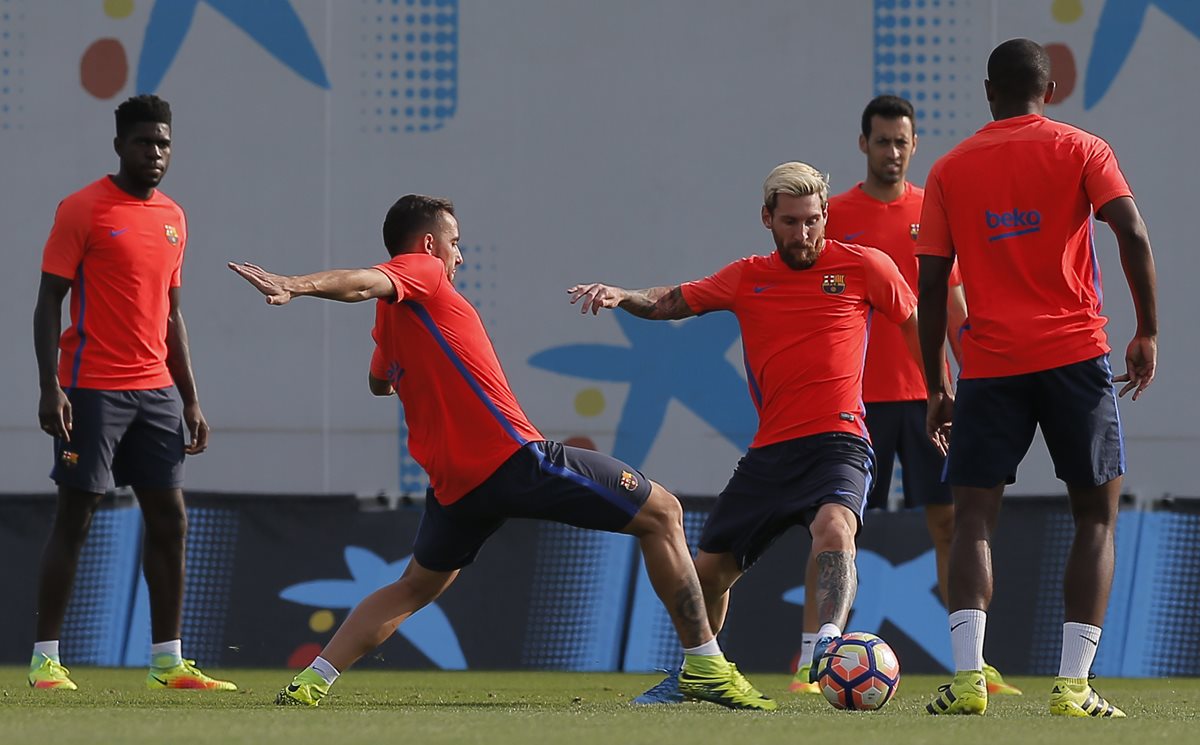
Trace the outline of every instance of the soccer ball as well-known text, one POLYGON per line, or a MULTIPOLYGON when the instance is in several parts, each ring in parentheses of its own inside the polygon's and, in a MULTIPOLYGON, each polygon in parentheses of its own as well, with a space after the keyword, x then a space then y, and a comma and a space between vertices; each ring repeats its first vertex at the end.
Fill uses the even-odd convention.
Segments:
POLYGON ((876 635, 852 631, 837 639, 829 646, 819 663, 817 683, 826 699, 837 709, 870 711, 879 709, 890 700, 898 687, 900 667, 896 655, 887 643, 876 635))

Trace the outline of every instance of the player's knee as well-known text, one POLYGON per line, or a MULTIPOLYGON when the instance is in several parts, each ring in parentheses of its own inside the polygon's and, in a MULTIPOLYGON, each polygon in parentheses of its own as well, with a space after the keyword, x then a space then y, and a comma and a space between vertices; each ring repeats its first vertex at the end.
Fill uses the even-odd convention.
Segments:
POLYGON ((952 540, 955 520, 954 510, 952 506, 925 506, 927 527, 931 538, 936 546, 948 546, 952 540))
POLYGON ((159 544, 174 543, 181 543, 185 541, 188 529, 188 522, 186 513, 183 509, 161 508, 156 508, 143 513, 148 540, 159 544))
POLYGON ((651 494, 640 510, 635 520, 641 534, 666 534, 683 533, 683 508, 677 498, 667 490, 657 484, 652 484, 651 494))
POLYGON ((847 509, 837 505, 823 507, 816 518, 810 526, 813 544, 813 554, 825 551, 854 551, 857 528, 856 517, 847 509))

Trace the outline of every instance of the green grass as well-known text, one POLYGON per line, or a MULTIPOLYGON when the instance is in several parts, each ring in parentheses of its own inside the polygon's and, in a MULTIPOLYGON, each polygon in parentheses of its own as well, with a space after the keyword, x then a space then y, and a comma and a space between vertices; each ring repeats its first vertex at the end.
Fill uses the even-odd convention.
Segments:
POLYGON ((235 694, 144 690, 142 670, 74 669, 78 692, 33 692, 24 685, 25 668, 0 668, 0 743, 160 743, 187 737, 199 742, 355 745, 359 743, 476 743, 495 745, 537 742, 598 743, 676 743, 753 745, 802 742, 858 745, 923 743, 1071 744, 1198 742, 1200 680, 1100 680, 1101 692, 1131 715, 1129 720, 1070 720, 1048 716, 1045 708, 1048 679, 1015 678, 1030 694, 1023 697, 993 697, 986 717, 956 718, 926 716, 924 706, 943 680, 927 676, 906 676, 897 697, 878 713, 838 713, 820 697, 788 698, 785 675, 751 675, 756 686, 782 701, 780 711, 770 714, 728 711, 706 703, 664 707, 631 707, 628 700, 659 679, 648 675, 504 672, 355 672, 346 675, 317 710, 273 706, 275 691, 291 678, 287 671, 223 670, 243 688, 235 694))

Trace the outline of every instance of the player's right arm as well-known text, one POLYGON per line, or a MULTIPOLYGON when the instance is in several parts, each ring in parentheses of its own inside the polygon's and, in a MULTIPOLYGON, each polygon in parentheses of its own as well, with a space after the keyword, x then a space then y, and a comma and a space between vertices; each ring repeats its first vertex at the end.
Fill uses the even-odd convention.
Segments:
POLYGON ((57 370, 62 318, 62 303, 72 284, 71 280, 43 271, 34 312, 34 344, 41 392, 38 410, 39 423, 43 432, 69 442, 72 425, 72 414, 71 405, 59 383, 57 370))
POLYGON ((1114 381, 1125 383, 1118 394, 1123 396, 1132 389, 1134 401, 1150 385, 1156 372, 1157 340, 1156 271, 1147 229, 1134 200, 1126 195, 1105 203, 1097 213, 1107 222, 1115 234, 1124 271, 1131 291, 1138 326, 1126 352, 1126 373, 1114 377, 1114 381))
POLYGON ((336 269, 304 275, 280 275, 271 273, 254 264, 229 262, 228 267, 246 280, 266 297, 266 303, 273 305, 282 305, 299 296, 310 296, 342 302, 359 302, 372 299, 394 299, 398 294, 392 279, 377 268, 351 269, 336 269))
POLYGON ((580 311, 585 314, 590 310, 594 316, 603 308, 620 308, 633 315, 652 320, 676 320, 697 315, 685 300, 680 286, 664 287, 630 290, 598 283, 576 285, 568 289, 572 304, 582 301, 580 311))

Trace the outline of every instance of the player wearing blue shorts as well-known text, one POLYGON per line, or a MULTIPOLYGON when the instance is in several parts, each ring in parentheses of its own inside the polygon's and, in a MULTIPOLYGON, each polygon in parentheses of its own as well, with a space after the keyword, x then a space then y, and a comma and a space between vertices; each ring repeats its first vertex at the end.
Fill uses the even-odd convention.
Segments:
MULTIPOLYGON (((843 631, 856 590, 855 541, 876 467, 862 405, 862 363, 871 311, 875 310, 903 327, 916 357, 916 298, 892 260, 876 249, 825 239, 828 188, 824 176, 807 164, 792 162, 777 166, 766 179, 761 217, 777 248, 772 254, 737 260, 705 279, 676 286, 632 291, 600 284, 579 285, 568 290, 584 312, 617 307, 646 319, 680 319, 711 311, 732 311, 741 328, 749 391, 759 415, 759 428, 709 517, 700 540, 696 564, 713 630, 719 631, 725 620, 731 587, 786 530, 800 524, 811 532, 818 577, 808 587, 808 597, 818 610, 821 638, 816 654, 843 631)), ((671 703, 679 700, 673 674, 639 698, 642 703, 671 703)))
POLYGON ((1111 148, 1099 137, 1043 116, 1055 90, 1046 49, 1025 38, 999 44, 988 60, 985 88, 994 120, 936 162, 927 181, 920 235, 920 326, 925 369, 929 376, 927 432, 943 449, 948 441, 947 479, 952 486, 956 515, 949 572, 950 628, 956 671, 953 681, 926 709, 932 714, 983 714, 989 701, 982 669, 985 616, 992 596, 990 544, 1005 485, 1014 481, 1018 467, 1040 426, 1058 476, 1066 485, 1076 529, 1064 576, 1065 618, 1059 674, 1050 690, 1050 713, 1067 716, 1124 717, 1091 687, 1088 677, 1099 643, 1114 570, 1114 538, 1125 457, 1115 381, 1136 400, 1155 377, 1157 326, 1154 264, 1147 231, 1111 148), (1101 307, 1100 274, 1093 241, 1093 215, 1108 223, 1115 234, 1137 316, 1137 330, 1125 353, 1126 373, 1113 378, 1101 307), (962 336, 962 367, 957 396, 937 379, 944 362, 947 280, 956 257, 971 309, 962 336))

